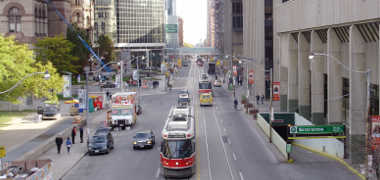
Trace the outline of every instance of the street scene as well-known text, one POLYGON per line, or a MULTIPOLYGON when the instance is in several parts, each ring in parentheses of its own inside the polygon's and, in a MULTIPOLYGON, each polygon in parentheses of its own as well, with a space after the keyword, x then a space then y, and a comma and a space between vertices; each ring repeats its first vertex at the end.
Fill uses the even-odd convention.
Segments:
POLYGON ((0 180, 101 180, 105 179, 162 180, 182 179, 195 180, 319 180, 323 179, 342 180, 380 180, 380 161, 379 68, 380 0, 367 1, 279 0, 144 0, 137 1, 123 0, 114 1, 96 0, 9 0, 0 2, 1 15, 0 44, 0 180))

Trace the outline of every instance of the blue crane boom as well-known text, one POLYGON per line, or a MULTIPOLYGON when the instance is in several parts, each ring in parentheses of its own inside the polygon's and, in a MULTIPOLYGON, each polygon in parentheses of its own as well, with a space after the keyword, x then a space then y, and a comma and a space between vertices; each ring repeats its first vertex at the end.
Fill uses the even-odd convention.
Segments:
MULTIPOLYGON (((76 33, 77 37, 86 48, 92 55, 98 61, 103 68, 104 64, 104 63, 99 57, 88 44, 79 34, 80 33, 76 33)), ((57 14, 62 21, 74 32, 75 32, 75 30, 72 26, 66 19, 58 10, 54 4, 52 4, 50 0, 44 0, 47 4, 51 4, 57 14)), ((111 69, 107 66, 104 67, 104 68, 107 72, 111 72, 111 69)))

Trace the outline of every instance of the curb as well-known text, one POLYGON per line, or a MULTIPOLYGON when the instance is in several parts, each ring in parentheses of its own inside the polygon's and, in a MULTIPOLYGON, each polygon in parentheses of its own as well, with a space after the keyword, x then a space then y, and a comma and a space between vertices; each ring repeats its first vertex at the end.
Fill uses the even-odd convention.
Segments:
POLYGON ((346 162, 342 159, 331 155, 327 153, 315 150, 308 147, 300 144, 293 143, 291 144, 306 150, 320 155, 336 161, 340 163, 346 167, 349 170, 356 175, 361 179, 364 180, 366 179, 365 176, 360 173, 346 162))

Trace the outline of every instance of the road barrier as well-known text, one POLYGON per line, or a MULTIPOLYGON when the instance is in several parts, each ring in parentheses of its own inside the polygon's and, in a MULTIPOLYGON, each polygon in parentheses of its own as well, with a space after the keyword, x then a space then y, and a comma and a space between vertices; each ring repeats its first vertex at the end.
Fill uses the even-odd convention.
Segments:
MULTIPOLYGON (((286 159, 288 159, 288 154, 286 149, 287 145, 287 142, 272 128, 272 142, 275 146, 285 158, 286 159)), ((270 134, 270 126, 268 122, 260 115, 262 114, 258 114, 257 119, 257 121, 256 121, 259 126, 263 131, 265 135, 269 138, 270 134)))

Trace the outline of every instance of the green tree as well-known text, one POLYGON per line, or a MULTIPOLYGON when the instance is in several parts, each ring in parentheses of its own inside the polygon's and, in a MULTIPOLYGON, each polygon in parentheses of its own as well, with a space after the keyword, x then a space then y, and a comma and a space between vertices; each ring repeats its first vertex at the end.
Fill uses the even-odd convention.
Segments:
POLYGON ((56 69, 57 69, 59 73, 67 72, 78 73, 77 68, 78 70, 78 65, 75 64, 78 60, 78 57, 72 55, 73 47, 74 49, 74 44, 67 40, 62 36, 57 36, 53 37, 48 37, 41 39, 39 39, 35 45, 36 60, 44 65, 48 64, 50 61, 56 69))
POLYGON ((79 39, 78 36, 78 34, 91 46, 89 37, 88 32, 84 29, 79 28, 78 26, 74 24, 73 27, 73 29, 69 28, 67 30, 66 39, 72 43, 73 43, 74 47, 72 50, 72 55, 77 57, 80 59, 74 63, 78 66, 77 67, 76 69, 78 73, 83 73, 83 66, 84 68, 87 64, 88 66, 88 61, 90 52, 89 51, 82 43, 79 39))
POLYGON ((9 92, 0 95, 0 100, 13 102, 17 103, 18 98, 27 96, 32 95, 39 97, 47 97, 48 99, 55 100, 53 96, 48 89, 54 89, 58 92, 62 91, 63 84, 63 80, 56 71, 56 70, 49 61, 46 65, 37 62, 34 58, 33 51, 29 49, 27 45, 23 44, 18 44, 15 42, 13 37, 6 37, 0 36, 0 92, 8 90, 26 76, 34 72, 44 72, 48 70, 51 77, 48 81, 43 80, 43 75, 35 75, 30 77, 26 79, 16 88, 9 92))
POLYGON ((115 55, 113 43, 111 39, 106 35, 100 35, 97 42, 98 46, 98 50, 99 54, 97 54, 101 57, 104 57, 104 63, 107 63, 111 61, 115 60, 115 55))

